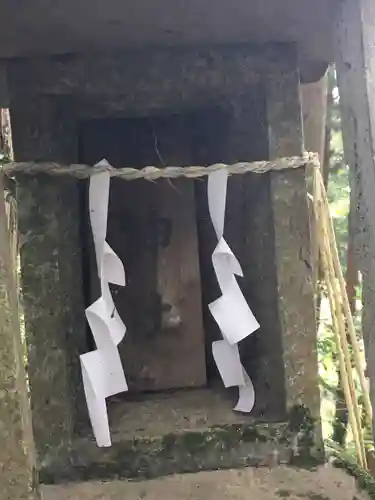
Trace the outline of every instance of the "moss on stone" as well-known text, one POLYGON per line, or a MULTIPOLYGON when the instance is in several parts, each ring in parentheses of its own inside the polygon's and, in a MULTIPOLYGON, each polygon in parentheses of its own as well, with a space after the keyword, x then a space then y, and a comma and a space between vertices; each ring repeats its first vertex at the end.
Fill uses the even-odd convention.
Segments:
POLYGON ((164 436, 162 440, 162 444, 161 448, 167 453, 172 452, 177 440, 177 436, 174 434, 168 434, 164 436))
POLYGON ((336 456, 334 462, 333 462, 336 467, 341 468, 346 471, 357 480, 358 486, 368 494, 370 498, 375 500, 375 480, 373 476, 368 472, 362 468, 355 462, 345 458, 336 456))
POLYGON ((213 448, 223 450, 229 449, 236 445, 243 443, 253 443, 257 442, 274 444, 287 441, 285 433, 288 427, 282 424, 275 425, 269 424, 254 424, 252 425, 238 425, 218 426, 199 432, 189 432, 178 434, 167 434, 162 439, 160 449, 160 453, 172 453, 179 450, 191 454, 202 452, 213 448))
POLYGON ((283 489, 281 489, 276 492, 276 494, 281 498, 289 498, 291 496, 291 492, 287 490, 283 489))
POLYGON ((216 440, 217 442, 217 437, 213 435, 212 436, 209 431, 201 434, 196 432, 192 433, 187 433, 181 436, 180 437, 177 443, 178 446, 184 449, 187 453, 193 454, 198 452, 203 451, 210 445, 212 441, 216 440))
POLYGON ((310 500, 330 500, 327 496, 315 493, 308 493, 305 497, 310 500))
POLYGON ((295 437, 295 449, 293 449, 293 453, 291 463, 302 468, 313 469, 324 462, 324 451, 321 443, 317 440, 316 431, 318 424, 311 414, 311 410, 303 405, 296 405, 290 409, 288 420, 288 427, 290 435, 295 437))
POLYGON ((298 432, 302 430, 308 433, 314 432, 315 423, 311 413, 310 409, 303 405, 299 404, 292 407, 289 413, 288 423, 289 429, 293 432, 298 432))
POLYGON ((315 454, 315 425, 308 408, 297 406, 290 411, 288 422, 278 423, 268 423, 232 424, 210 427, 200 430, 182 430, 151 438, 145 437, 136 437, 132 439, 117 440, 110 448, 104 451, 84 440, 74 446, 66 459, 61 459, 61 455, 50 461, 47 467, 42 469, 41 478, 43 482, 54 482, 60 480, 103 479, 116 477, 137 478, 148 478, 183 472, 195 472, 199 470, 210 470, 251 466, 268 465, 271 457, 275 457, 276 462, 288 463, 303 468, 312 469, 322 462, 315 454))

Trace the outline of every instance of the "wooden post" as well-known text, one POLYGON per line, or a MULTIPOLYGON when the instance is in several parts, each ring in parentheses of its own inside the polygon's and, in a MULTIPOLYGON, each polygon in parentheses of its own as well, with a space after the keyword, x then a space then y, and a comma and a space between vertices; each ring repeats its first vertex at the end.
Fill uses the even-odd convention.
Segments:
MULTIPOLYGON (((357 230, 355 237, 359 244, 358 253, 359 266, 363 279, 363 321, 362 325, 367 361, 367 372, 370 379, 372 407, 375 411, 375 198, 374 193, 375 183, 375 5, 371 0, 344 0, 340 3, 341 9, 336 23, 335 36, 335 59, 340 93, 345 157, 353 172, 353 183, 352 188, 356 190, 357 208, 357 216, 356 220, 357 230)), ((373 432, 375 427, 373 422, 373 432)))
MULTIPOLYGON (((80 415, 86 412, 84 399, 80 397, 81 383, 79 368, 79 353, 85 350, 85 337, 86 333, 84 311, 79 229, 80 219, 77 180, 68 178, 54 179, 48 176, 25 177, 18 180, 18 206, 23 302, 24 306, 33 425, 39 465, 46 463, 55 455, 60 456, 72 440, 80 415)), ((67 107, 52 99, 35 96, 31 99, 16 96, 11 102, 11 111, 15 156, 16 160, 74 161, 77 152, 74 131, 74 124, 66 111, 67 107)))
POLYGON ((38 498, 34 461, 35 457, 34 452, 31 426, 31 422, 23 357, 24 353, 20 332, 17 295, 9 246, 9 238, 5 208, 3 180, 0 173, 0 367, 0 483, 1 497, 5 500, 33 500, 38 498))
MULTIPOLYGON (((285 370, 285 385, 287 410, 301 404, 310 409, 312 416, 319 419, 320 411, 320 402, 317 378, 316 327, 310 255, 309 220, 305 174, 303 168, 297 171, 271 172, 271 182, 270 186, 274 225, 275 256, 277 271, 278 308, 283 346, 283 355, 285 370)), ((303 150, 303 132, 297 57, 287 60, 284 68, 267 74, 266 92, 269 142, 269 158, 301 154, 303 150)))

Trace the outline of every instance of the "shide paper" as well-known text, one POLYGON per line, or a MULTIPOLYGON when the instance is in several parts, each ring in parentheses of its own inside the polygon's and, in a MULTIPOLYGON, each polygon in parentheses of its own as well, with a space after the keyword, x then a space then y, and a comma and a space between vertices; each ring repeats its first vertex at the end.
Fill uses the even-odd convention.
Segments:
MULTIPOLYGON (((90 176, 89 201, 90 221, 92 230, 97 262, 97 267, 101 288, 101 296, 91 305, 86 310, 86 317, 93 335, 97 349, 93 351, 80 356, 84 388, 88 409, 93 430, 98 446, 103 447, 111 446, 111 442, 106 402, 106 397, 128 390, 128 389, 117 346, 125 336, 126 328, 115 307, 108 283, 125 286, 125 271, 121 261, 106 241, 110 180, 109 171, 90 176)), ((104 159, 99 165, 109 165, 104 159)))
POLYGON ((222 295, 216 300, 209 304, 209 309, 221 331, 223 339, 212 343, 212 350, 214 359, 225 387, 239 386, 239 398, 234 410, 244 412, 250 412, 254 406, 255 400, 254 388, 251 380, 241 362, 238 346, 238 342, 257 330, 260 326, 251 311, 240 289, 235 276, 243 276, 241 266, 223 237, 228 173, 226 169, 221 169, 210 174, 208 178, 208 202, 210 215, 217 237, 218 242, 212 256, 213 265, 222 295))

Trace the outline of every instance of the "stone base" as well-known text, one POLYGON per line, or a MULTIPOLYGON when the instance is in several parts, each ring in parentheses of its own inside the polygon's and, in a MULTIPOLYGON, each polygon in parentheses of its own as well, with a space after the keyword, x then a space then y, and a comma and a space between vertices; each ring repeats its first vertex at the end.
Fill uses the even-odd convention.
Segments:
POLYGON ((369 500, 368 494, 358 490, 354 479, 341 470, 328 466, 323 466, 313 470, 300 469, 283 466, 273 468, 248 468, 240 471, 232 470, 199 473, 173 476, 140 482, 114 481, 106 483, 92 482, 60 486, 44 486, 42 490, 42 500, 121 500, 125 499, 130 500, 242 500, 276 500, 280 499, 297 500, 369 500))
POLYGON ((315 425, 307 408, 297 407, 291 409, 283 422, 275 422, 257 419, 250 415, 233 412, 237 394, 235 390, 226 390, 221 387, 200 389, 159 394, 150 394, 145 398, 130 400, 116 398, 108 403, 112 442, 112 446, 108 448, 98 448, 90 430, 79 437, 63 453, 60 448, 55 454, 50 453, 40 470, 40 481, 44 484, 58 484, 62 482, 123 479, 151 479, 181 473, 193 473, 204 470, 214 470, 250 466, 254 467, 293 463, 297 465, 321 462, 323 457, 315 438, 315 425))

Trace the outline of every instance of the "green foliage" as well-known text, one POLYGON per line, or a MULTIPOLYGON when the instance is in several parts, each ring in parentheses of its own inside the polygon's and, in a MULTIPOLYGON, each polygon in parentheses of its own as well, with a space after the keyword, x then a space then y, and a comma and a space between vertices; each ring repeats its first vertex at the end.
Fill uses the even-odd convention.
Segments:
POLYGON ((339 100, 339 98, 334 68, 330 68, 328 73, 329 85, 329 90, 332 96, 329 102, 329 107, 327 111, 327 125, 330 129, 329 173, 328 194, 331 214, 334 220, 335 232, 338 245, 341 264, 345 273, 346 265, 346 257, 348 237, 348 219, 350 196, 349 167, 345 164, 344 157, 339 100))
POLYGON ((339 446, 331 441, 327 441, 327 448, 333 458, 334 458, 333 465, 337 467, 345 470, 357 480, 357 484, 365 491, 366 491, 370 499, 375 499, 375 479, 371 474, 359 466, 351 449, 347 450, 339 446))
POLYGON ((339 253, 340 261, 344 271, 346 270, 346 258, 348 238, 348 220, 350 195, 349 182, 349 170, 347 166, 341 163, 341 166, 330 173, 328 196, 330 203, 331 214, 333 218, 339 253))

